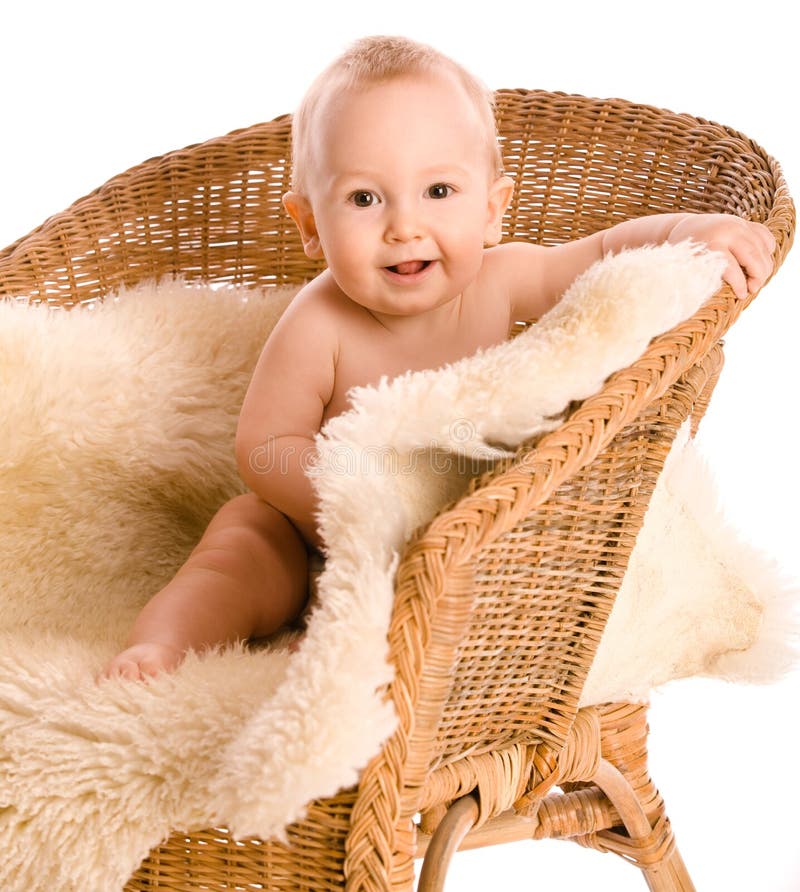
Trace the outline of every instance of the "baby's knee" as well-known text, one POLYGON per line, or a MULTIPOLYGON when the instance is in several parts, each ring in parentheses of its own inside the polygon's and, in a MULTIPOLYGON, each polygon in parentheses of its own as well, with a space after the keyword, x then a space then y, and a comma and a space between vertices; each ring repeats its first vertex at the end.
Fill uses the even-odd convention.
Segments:
POLYGON ((304 541, 290 521, 278 509, 251 493, 234 497, 218 513, 206 532, 205 545, 221 555, 229 551, 234 560, 247 555, 256 563, 271 563, 276 559, 283 563, 305 567, 307 556, 304 541))

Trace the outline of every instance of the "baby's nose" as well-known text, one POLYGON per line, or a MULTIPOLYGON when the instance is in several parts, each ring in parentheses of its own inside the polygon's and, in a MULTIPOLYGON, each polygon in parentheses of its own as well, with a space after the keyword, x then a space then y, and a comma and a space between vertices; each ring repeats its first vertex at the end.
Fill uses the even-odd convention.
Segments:
POLYGON ((424 226, 421 214, 409 203, 396 203, 390 210, 387 220, 386 235, 388 241, 407 241, 422 237, 424 226))

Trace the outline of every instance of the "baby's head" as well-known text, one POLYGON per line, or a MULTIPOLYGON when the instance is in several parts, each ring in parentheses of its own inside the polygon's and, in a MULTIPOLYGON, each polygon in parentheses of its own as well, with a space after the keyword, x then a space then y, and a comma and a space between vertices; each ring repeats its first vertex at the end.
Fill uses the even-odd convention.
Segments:
POLYGON ((513 183, 502 175, 491 95, 475 78, 438 52, 402 38, 369 38, 359 41, 316 80, 294 118, 294 189, 284 196, 284 204, 298 226, 307 256, 325 259, 338 288, 352 300, 376 312, 415 314, 453 299, 475 281, 482 266, 484 247, 500 241, 503 214, 513 191, 513 183))
POLYGON ((308 194, 308 177, 314 167, 315 143, 320 137, 320 122, 332 101, 345 99, 348 93, 364 90, 372 86, 401 79, 424 78, 442 74, 449 75, 464 92, 476 114, 489 167, 495 178, 502 174, 502 158, 497 138, 494 110, 494 97, 490 90, 467 70, 456 62, 432 47, 401 37, 374 36, 360 39, 323 71, 312 84, 294 115, 292 125, 292 160, 293 164, 292 187, 297 193, 308 194))

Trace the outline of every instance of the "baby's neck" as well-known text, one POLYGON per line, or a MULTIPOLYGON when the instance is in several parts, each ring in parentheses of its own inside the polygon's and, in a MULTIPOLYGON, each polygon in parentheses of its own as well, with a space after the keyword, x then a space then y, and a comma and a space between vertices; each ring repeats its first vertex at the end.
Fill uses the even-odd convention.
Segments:
POLYGON ((367 309, 368 313, 385 329, 396 337, 406 339, 432 339, 439 338, 457 327, 461 318, 462 308, 462 295, 460 294, 446 303, 427 311, 410 315, 394 315, 381 313, 367 309))

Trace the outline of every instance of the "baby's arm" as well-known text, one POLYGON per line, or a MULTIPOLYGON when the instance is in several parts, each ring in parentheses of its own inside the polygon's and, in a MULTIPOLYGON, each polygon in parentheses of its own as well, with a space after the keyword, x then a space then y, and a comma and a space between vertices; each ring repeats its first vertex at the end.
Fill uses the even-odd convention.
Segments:
POLYGON ((333 391, 336 349, 335 329, 316 283, 311 283, 291 304, 266 343, 255 370, 241 410, 236 439, 236 456, 240 475, 251 490, 290 519, 306 541, 316 547, 320 545, 315 518, 317 499, 306 471, 316 454, 314 439, 321 426, 325 407, 333 391))
POLYGON ((729 214, 698 214, 679 213, 652 215, 626 221, 578 240, 547 248, 520 242, 508 243, 489 250, 488 256, 498 253, 492 263, 501 269, 510 297, 513 319, 538 318, 555 304, 573 280, 593 263, 607 254, 650 244, 675 243, 691 239, 727 256, 729 262, 723 276, 740 299, 759 289, 772 272, 775 241, 767 227, 729 214))

